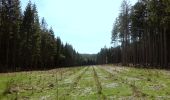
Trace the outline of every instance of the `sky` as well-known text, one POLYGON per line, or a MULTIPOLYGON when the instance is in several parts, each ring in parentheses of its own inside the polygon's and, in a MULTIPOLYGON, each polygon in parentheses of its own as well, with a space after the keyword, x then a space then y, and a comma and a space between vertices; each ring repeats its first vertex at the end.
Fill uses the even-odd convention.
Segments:
MULTIPOLYGON (((68 43, 72 45, 74 49, 80 53, 92 54, 97 53, 105 46, 107 47, 111 47, 111 33, 113 26, 113 24, 120 11, 120 7, 122 0, 30 0, 37 5, 38 13, 41 20, 43 16, 44 17, 48 25, 48 27, 52 27, 57 37, 60 37, 63 42, 64 43, 68 43)), ((22 11, 23 10, 24 10, 29 0, 21 0, 22 11)), ((130 1, 132 5, 138 0, 130 0, 130 1)))

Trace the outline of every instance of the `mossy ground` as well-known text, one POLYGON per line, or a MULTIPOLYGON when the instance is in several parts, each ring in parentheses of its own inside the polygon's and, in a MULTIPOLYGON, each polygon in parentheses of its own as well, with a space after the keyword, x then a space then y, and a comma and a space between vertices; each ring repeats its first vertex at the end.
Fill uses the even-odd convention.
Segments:
POLYGON ((104 66, 78 67, 74 68, 63 68, 46 71, 19 72, 15 73, 10 73, 0 74, 0 100, 16 100, 14 99, 21 100, 60 100, 101 100, 103 99, 108 100, 121 99, 119 100, 134 99, 143 99, 148 100, 152 99, 165 100, 170 100, 170 71, 154 69, 142 69, 127 67, 121 67, 110 65, 106 65, 104 66))

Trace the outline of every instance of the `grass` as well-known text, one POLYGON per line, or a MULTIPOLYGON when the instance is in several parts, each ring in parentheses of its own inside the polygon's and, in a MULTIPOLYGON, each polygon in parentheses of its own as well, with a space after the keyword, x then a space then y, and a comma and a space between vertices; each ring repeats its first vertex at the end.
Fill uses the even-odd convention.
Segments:
POLYGON ((82 67, 70 68, 63 68, 46 71, 19 72, 15 73, 8 73, 0 74, 0 100, 38 100, 42 99, 49 100, 94 100, 100 99, 99 100, 125 99, 142 99, 149 100, 151 99, 166 100, 170 99, 170 71, 154 69, 142 69, 127 67, 121 67, 110 65, 103 66, 82 67))

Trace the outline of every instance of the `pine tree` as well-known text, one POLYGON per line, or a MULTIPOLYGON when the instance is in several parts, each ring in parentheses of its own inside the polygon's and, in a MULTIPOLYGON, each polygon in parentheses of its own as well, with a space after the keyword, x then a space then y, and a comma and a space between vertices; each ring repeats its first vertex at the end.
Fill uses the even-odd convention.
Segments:
POLYGON ((1 10, 1 17, 0 15, 1 23, 1 31, 0 29, 1 37, 1 51, 2 59, 1 57, 2 64, 8 67, 11 66, 15 67, 16 61, 18 44, 19 34, 19 27, 21 15, 20 7, 20 3, 19 0, 2 0, 1 2, 0 0, 1 10))
POLYGON ((40 49, 41 39, 40 26, 38 14, 36 7, 36 5, 34 4, 32 9, 34 16, 33 14, 34 18, 34 19, 32 31, 32 59, 31 63, 32 61, 32 66, 33 66, 37 67, 38 65, 39 62, 40 64, 40 57, 41 59, 40 54, 40 49))
POLYGON ((33 43, 33 38, 34 40, 33 35, 35 34, 34 31, 35 33, 34 26, 35 26, 34 21, 35 21, 34 17, 34 13, 31 2, 29 1, 28 5, 27 6, 25 11, 24 12, 23 18, 20 30, 20 35, 21 37, 20 44, 21 42, 20 47, 20 54, 21 52, 20 57, 21 57, 20 59, 22 63, 21 66, 23 66, 27 68, 28 70, 29 68, 32 64, 32 59, 33 51, 32 53, 33 43))
POLYGON ((55 62, 56 65, 60 65, 61 55, 61 47, 62 49, 61 44, 62 46, 61 40, 58 36, 56 40, 56 49, 55 62))

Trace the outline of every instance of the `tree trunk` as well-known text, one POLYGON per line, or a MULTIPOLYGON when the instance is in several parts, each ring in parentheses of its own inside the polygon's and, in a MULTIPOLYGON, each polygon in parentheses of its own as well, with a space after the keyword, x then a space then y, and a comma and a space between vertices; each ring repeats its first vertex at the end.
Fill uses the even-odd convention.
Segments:
POLYGON ((166 32, 166 28, 164 28, 164 66, 166 69, 168 65, 167 60, 167 41, 166 32))

